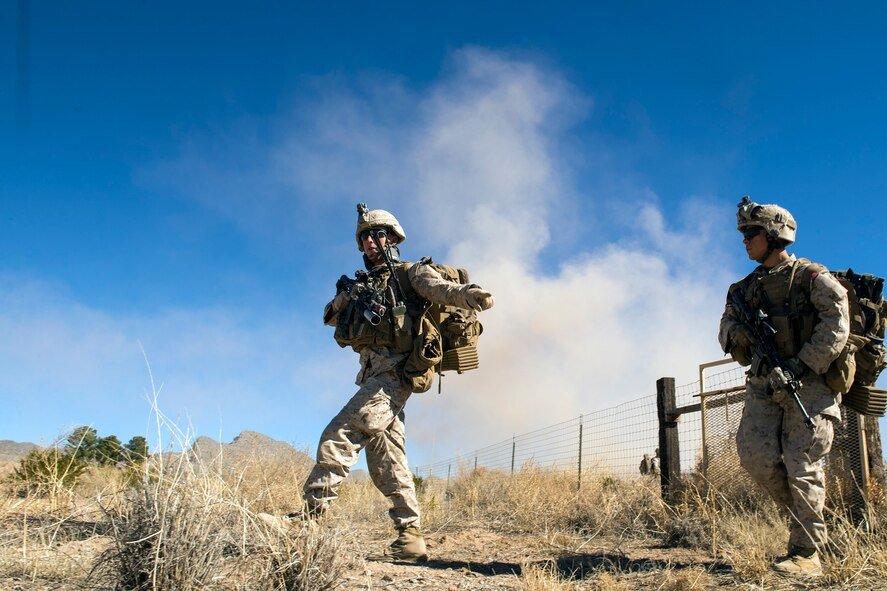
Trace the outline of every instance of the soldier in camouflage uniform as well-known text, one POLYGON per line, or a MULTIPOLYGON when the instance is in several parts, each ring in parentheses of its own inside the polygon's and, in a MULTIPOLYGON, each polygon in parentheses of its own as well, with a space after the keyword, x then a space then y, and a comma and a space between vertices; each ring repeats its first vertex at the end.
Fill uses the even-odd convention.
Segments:
POLYGON ((756 354, 753 333, 739 319, 728 298, 720 324, 719 341, 723 349, 743 366, 749 365, 745 403, 737 438, 737 446, 741 464, 756 482, 792 516, 788 555, 776 561, 772 568, 779 573, 815 576, 822 573, 817 549, 826 545, 827 531, 823 516, 825 488, 822 460, 831 448, 834 423, 840 421, 839 396, 826 385, 823 375, 844 348, 849 334, 849 311, 846 291, 823 266, 789 255, 784 249, 795 241, 796 222, 788 211, 776 205, 753 203, 746 197, 739 205, 737 221, 749 259, 760 264, 751 274, 729 288, 742 288, 751 310, 764 310, 775 330, 774 341, 789 370, 801 383, 799 397, 815 423, 815 429, 805 427, 801 411, 774 377, 778 375, 756 354))
MULTIPOLYGON (((403 325, 397 325, 391 312, 383 315, 377 327, 365 322, 359 332, 373 331, 370 342, 349 343, 360 356, 360 369, 355 382, 360 388, 323 431, 318 447, 315 465, 304 484, 305 511, 310 515, 320 515, 337 497, 337 490, 357 460, 360 451, 365 449, 370 476, 374 484, 391 502, 390 516, 400 535, 382 554, 368 558, 389 561, 416 562, 427 560, 425 544, 420 529, 419 507, 405 451, 404 407, 412 392, 409 382, 403 375, 404 366, 413 348, 415 318, 408 313, 403 325)), ((494 303, 493 295, 474 284, 462 285, 446 280, 431 265, 400 263, 398 247, 407 237, 394 215, 384 210, 372 210, 364 217, 359 217, 355 237, 368 271, 389 299, 385 302, 390 311, 395 305, 390 296, 399 286, 392 280, 379 246, 386 250, 396 265, 405 267, 408 286, 404 286, 404 297, 479 311, 490 309, 494 303), (370 232, 376 232, 377 244, 370 232)), ((328 325, 337 327, 337 340, 345 347, 345 342, 338 338, 342 323, 361 316, 348 308, 356 305, 344 290, 325 306, 323 321, 328 325)))

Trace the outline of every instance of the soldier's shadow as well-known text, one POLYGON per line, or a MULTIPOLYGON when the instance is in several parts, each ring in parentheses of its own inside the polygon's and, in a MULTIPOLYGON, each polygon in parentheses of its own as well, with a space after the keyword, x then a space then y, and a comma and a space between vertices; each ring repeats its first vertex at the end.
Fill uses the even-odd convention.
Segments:
MULTIPOLYGON (((653 559, 631 559, 621 554, 611 553, 596 553, 566 556, 557 559, 529 561, 528 565, 555 570, 563 579, 582 579, 601 571, 614 572, 645 572, 667 569, 680 570, 696 565, 703 565, 711 572, 727 572, 732 570, 728 564, 718 562, 714 563, 678 562, 653 559)), ((522 572, 522 564, 498 561, 484 562, 474 562, 433 559, 421 565, 430 568, 448 570, 465 570, 484 576, 511 575, 521 576, 522 572)))
POLYGON ((640 573, 667 569, 680 570, 695 566, 704 566, 709 572, 725 572, 733 570, 728 564, 719 562, 677 562, 673 561, 647 558, 633 559, 618 553, 611 553, 602 552, 591 554, 582 554, 562 557, 556 560, 537 562, 538 567, 550 564, 556 568, 562 578, 582 579, 592 574, 602 571, 640 573))
POLYGON ((432 559, 420 565, 424 567, 445 570, 464 570, 486 576, 508 575, 511 574, 519 575, 521 572, 521 565, 516 563, 503 562, 499 561, 483 562, 472 562, 453 560, 432 559))

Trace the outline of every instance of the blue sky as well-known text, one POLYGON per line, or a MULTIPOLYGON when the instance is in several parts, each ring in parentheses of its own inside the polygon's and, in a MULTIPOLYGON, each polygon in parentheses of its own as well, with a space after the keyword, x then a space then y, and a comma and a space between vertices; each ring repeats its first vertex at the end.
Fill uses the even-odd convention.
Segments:
POLYGON ((751 269, 732 224, 740 196, 787 206, 801 224, 794 252, 829 266, 886 275, 883 195, 887 186, 887 79, 883 4, 749 3, 730 9, 710 3, 571 3, 545 7, 512 2, 460 3, 431 8, 413 3, 301 6, 294 3, 31 2, 26 39, 17 37, 19 1, 0 4, 0 327, 1 439, 47 442, 72 425, 86 424, 124 439, 152 431, 147 357, 158 389, 159 409, 199 433, 228 440, 246 428, 312 448, 323 426, 352 393, 357 356, 338 348, 318 318, 338 276, 361 265, 353 240, 356 201, 393 211, 407 228, 406 259, 428 256, 467 268, 497 295, 498 306, 486 314, 481 371, 447 379, 443 395, 416 397, 407 408, 411 461, 424 463, 653 392, 655 379, 666 374, 691 382, 699 363, 719 358, 715 335, 725 288, 751 269))

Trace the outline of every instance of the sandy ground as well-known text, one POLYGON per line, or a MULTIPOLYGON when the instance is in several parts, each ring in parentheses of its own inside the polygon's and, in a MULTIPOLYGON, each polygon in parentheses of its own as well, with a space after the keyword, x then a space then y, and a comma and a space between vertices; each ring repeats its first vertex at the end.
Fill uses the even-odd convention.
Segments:
MULTIPOLYGON (((566 586, 545 588, 618 591, 637 590, 689 591, 696 589, 883 589, 883 585, 855 585, 832 587, 768 575, 762 581, 740 581, 726 562, 696 550, 663 547, 654 543, 601 538, 587 539, 559 534, 545 535, 505 534, 474 527, 449 527, 445 530, 426 534, 430 557, 427 563, 416 565, 376 563, 363 560, 361 552, 368 554, 382 549, 390 542, 382 528, 369 525, 354 531, 355 538, 347 546, 354 549, 352 564, 338 588, 347 590, 442 591, 528 590, 521 573, 534 567, 546 567, 566 580, 566 586)), ((77 564, 83 573, 110 540, 98 535, 86 539, 64 541, 46 551, 48 563, 58 565, 68 560, 67 572, 77 572, 77 564)), ((84 585, 82 577, 57 580, 50 578, 0 576, 0 591, 78 591, 97 588, 84 585)))
MULTIPOLYGON (((525 589, 521 579, 522 570, 533 566, 549 568, 570 580, 579 589, 598 589, 597 576, 602 572, 618 572, 637 580, 628 588, 657 589, 660 585, 650 575, 667 567, 675 569, 696 565, 715 572, 729 569, 696 550, 659 548, 635 543, 627 544, 615 540, 567 538, 562 535, 549 536, 501 534, 477 528, 427 534, 430 561, 417 566, 364 562, 362 572, 350 572, 346 588, 359 590, 378 589, 403 590, 462 590, 525 589)), ((382 549, 389 540, 369 539, 367 544, 382 549)))
MULTIPOLYGON (((577 552, 567 550, 563 544, 582 545, 579 539, 568 540, 557 536, 504 535, 477 528, 467 528, 431 533, 426 536, 431 560, 421 565, 388 564, 365 561, 357 553, 342 583, 341 589, 368 590, 464 590, 523 589, 520 572, 529 565, 546 565, 574 578, 577 584, 588 577, 589 589, 594 588, 590 576, 603 570, 643 574, 657 571, 667 564, 679 569, 682 565, 700 564, 710 568, 723 568, 701 554, 685 550, 637 546, 620 547, 617 542, 589 541, 577 552)), ((65 560, 88 567, 92 560, 109 542, 108 538, 92 537, 85 540, 66 541, 52 548, 46 560, 58 562, 65 560)), ((0 591, 72 591, 85 589, 81 580, 53 580, 37 577, 0 577, 0 591)), ((367 554, 384 548, 391 540, 382 536, 385 532, 368 529, 356 532, 357 538, 347 545, 358 552, 365 547, 367 554)))

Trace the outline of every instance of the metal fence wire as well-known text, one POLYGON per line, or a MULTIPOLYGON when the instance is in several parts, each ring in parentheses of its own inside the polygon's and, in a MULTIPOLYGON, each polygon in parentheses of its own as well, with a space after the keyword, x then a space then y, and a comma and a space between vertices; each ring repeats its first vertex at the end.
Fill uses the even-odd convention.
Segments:
MULTIPOLYGON (((656 395, 644 397, 547 427, 525 433, 483 448, 415 468, 414 473, 424 478, 451 478, 480 467, 514 473, 530 466, 576 472, 578 485, 586 477, 640 478, 643 455, 654 457, 659 443, 659 425, 656 395)), ((699 486, 708 498, 715 500, 722 496, 741 502, 758 503, 763 494, 740 466, 735 440, 744 406, 745 370, 734 363, 726 360, 700 365, 700 380, 675 388, 676 406, 683 411, 677 424, 682 478, 699 486), (709 369, 717 370, 706 376, 709 369)), ((868 476, 868 465, 861 414, 842 406, 842 422, 835 426, 835 436, 831 453, 825 458, 828 504, 833 507, 862 508, 868 476)))
POLYGON ((658 422, 655 395, 633 400, 611 408, 584 415, 547 427, 525 433, 483 448, 415 468, 413 472, 424 478, 450 478, 479 467, 514 472, 530 466, 576 472, 578 482, 585 475, 636 478, 641 476, 640 467, 644 454, 654 458, 658 440, 658 422))
MULTIPOLYGON (((703 477, 706 492, 710 498, 729 497, 732 502, 742 501, 757 502, 764 495, 740 466, 735 441, 744 406, 744 371, 739 366, 704 377, 705 389, 701 394, 702 442, 698 471, 703 477)), ((842 422, 835 425, 835 436, 831 452, 825 459, 827 503, 830 507, 860 508, 864 502, 862 492, 865 488, 867 460, 860 430, 861 416, 852 410, 842 406, 842 422)))

